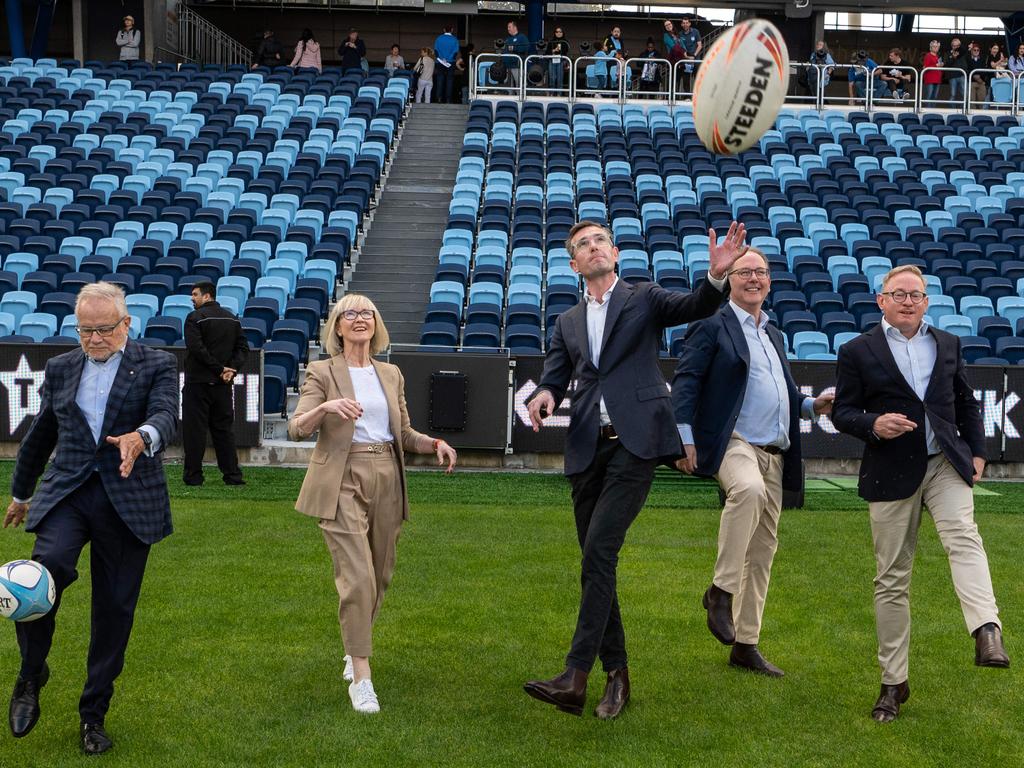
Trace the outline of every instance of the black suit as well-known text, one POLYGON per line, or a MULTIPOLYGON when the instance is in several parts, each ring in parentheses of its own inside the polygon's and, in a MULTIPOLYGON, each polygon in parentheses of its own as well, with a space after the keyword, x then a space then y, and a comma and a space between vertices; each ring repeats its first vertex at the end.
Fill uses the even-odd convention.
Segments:
POLYGON ((567 665, 589 672, 598 654, 606 671, 626 667, 625 639, 616 594, 616 570, 618 554, 629 526, 644 504, 657 462, 663 458, 680 454, 681 446, 673 419, 668 388, 659 369, 658 356, 663 329, 711 315, 719 306, 724 296, 705 280, 691 296, 667 291, 652 283, 629 284, 619 280, 609 299, 598 365, 594 366, 587 331, 587 305, 584 300, 558 317, 538 390, 548 390, 558 405, 575 379, 565 451, 565 472, 571 483, 578 537, 582 552, 582 594, 578 621, 567 665), (617 438, 600 436, 600 403, 602 395, 617 438))
POLYGON ((924 400, 918 397, 898 368, 880 325, 841 346, 838 355, 838 377, 832 420, 837 429, 866 441, 860 470, 859 493, 866 501, 890 501, 910 497, 921 484, 929 460, 924 426, 926 414, 942 452, 966 483, 973 485, 973 456, 984 458, 984 431, 978 403, 966 379, 959 337, 932 327, 929 331, 936 340, 936 361, 924 400), (916 429, 890 440, 881 440, 872 433, 875 420, 883 413, 901 413, 918 425, 916 429))

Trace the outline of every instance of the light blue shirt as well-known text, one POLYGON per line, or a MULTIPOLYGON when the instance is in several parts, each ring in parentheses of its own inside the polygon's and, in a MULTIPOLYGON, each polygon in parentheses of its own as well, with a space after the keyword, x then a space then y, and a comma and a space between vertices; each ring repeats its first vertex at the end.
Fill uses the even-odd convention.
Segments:
MULTIPOLYGON (((110 391, 120 367, 124 355, 122 349, 104 361, 97 361, 87 356, 76 395, 76 403, 84 415, 97 444, 99 443, 110 391)), ((142 425, 140 429, 145 430, 153 443, 145 455, 151 456, 160 450, 161 444, 160 432, 150 425, 142 425)))
MULTIPOLYGON (((917 332, 909 339, 883 318, 881 323, 889 348, 902 375, 918 397, 923 402, 937 358, 937 344, 925 318, 917 332)), ((930 455, 941 452, 941 448, 933 431, 927 414, 925 420, 925 431, 927 450, 930 455)))
MULTIPOLYGON (((789 433, 790 425, 789 394, 782 361, 766 330, 768 319, 767 313, 761 312, 758 320, 730 300, 729 307, 738 319, 746 341, 750 360, 744 396, 734 430, 750 444, 759 446, 772 445, 786 451, 790 445, 789 433)), ((694 444, 691 424, 677 425, 683 444, 694 444)), ((804 418, 814 418, 813 399, 805 396, 800 406, 804 418)))

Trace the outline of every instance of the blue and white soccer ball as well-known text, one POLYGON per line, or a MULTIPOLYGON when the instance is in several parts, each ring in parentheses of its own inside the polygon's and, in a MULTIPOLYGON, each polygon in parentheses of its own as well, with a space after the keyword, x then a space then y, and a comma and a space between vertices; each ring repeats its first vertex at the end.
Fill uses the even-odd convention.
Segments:
POLYGON ((47 614, 52 608, 56 598, 54 581, 49 571, 40 563, 30 560, 15 560, 0 566, 0 615, 18 622, 33 621, 47 614))

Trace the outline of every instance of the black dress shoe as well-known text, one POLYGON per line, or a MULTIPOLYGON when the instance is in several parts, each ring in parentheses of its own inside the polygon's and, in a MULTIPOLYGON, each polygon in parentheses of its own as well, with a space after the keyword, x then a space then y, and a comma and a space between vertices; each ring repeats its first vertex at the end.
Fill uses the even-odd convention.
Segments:
POLYGON ((707 625, 714 637, 725 645, 732 645, 735 641, 735 632, 732 613, 732 594, 724 591, 712 584, 704 594, 702 601, 703 606, 707 611, 707 625))
POLYGON ((876 702, 872 711, 872 718, 876 721, 882 723, 892 722, 898 716, 901 704, 905 703, 910 697, 909 681, 905 681, 897 685, 882 684, 879 697, 876 702))
POLYGON ((622 712, 630 697, 630 685, 627 667, 615 670, 609 671, 603 697, 595 709, 595 716, 604 720, 616 718, 622 712))
POLYGON ((541 681, 530 681, 524 684, 524 690, 531 696, 539 700, 553 705, 560 710, 577 716, 581 715, 586 701, 586 697, 588 673, 576 668, 567 666, 564 672, 551 680, 541 681))
POLYGON ((19 676, 16 682, 9 705, 9 725, 13 736, 19 738, 28 734, 36 724, 40 716, 39 693, 48 681, 50 673, 48 666, 44 663, 43 669, 37 679, 26 679, 19 676))
POLYGON ((80 727, 81 741, 81 748, 82 752, 88 755, 96 755, 101 754, 107 751, 113 746, 113 742, 105 731, 102 724, 88 723, 82 723, 80 727))
POLYGON ((193 487, 202 486, 204 482, 203 478, 198 480, 183 480, 184 485, 193 487))
POLYGON ((230 486, 242 486, 246 485, 246 481, 241 478, 224 478, 224 484, 230 486))
POLYGON ((1010 666, 1010 661, 1002 643, 1001 630, 996 623, 987 623, 975 631, 976 649, 975 665, 986 667, 1006 668, 1010 666))
POLYGON ((742 668, 771 677, 780 678, 784 676, 785 672, 765 659, 760 652, 756 644, 735 643, 730 654, 729 665, 742 668))

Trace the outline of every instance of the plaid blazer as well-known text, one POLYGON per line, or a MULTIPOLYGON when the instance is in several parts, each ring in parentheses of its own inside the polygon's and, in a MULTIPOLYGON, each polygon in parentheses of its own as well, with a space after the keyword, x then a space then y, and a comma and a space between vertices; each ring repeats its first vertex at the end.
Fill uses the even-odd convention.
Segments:
POLYGON ((12 480, 12 496, 25 499, 31 497, 26 529, 32 532, 52 508, 82 484, 95 469, 99 472, 110 502, 131 531, 145 544, 153 544, 172 532, 169 500, 161 453, 151 457, 140 454, 128 479, 120 478, 120 453, 116 446, 106 443, 106 437, 126 434, 147 423, 157 429, 165 447, 175 436, 179 412, 176 362, 172 355, 129 341, 109 395, 99 442, 95 442, 85 417, 75 401, 86 357, 81 348, 52 358, 46 364, 40 409, 19 448, 12 480), (40 475, 43 481, 32 494, 40 475))

